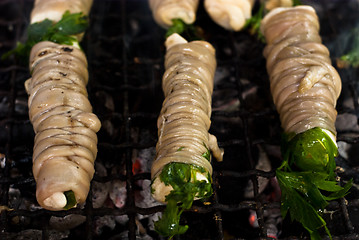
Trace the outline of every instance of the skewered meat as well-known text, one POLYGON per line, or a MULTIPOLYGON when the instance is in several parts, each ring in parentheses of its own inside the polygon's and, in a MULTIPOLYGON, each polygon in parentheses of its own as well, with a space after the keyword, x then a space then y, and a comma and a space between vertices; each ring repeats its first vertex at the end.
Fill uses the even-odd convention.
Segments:
POLYGON ((228 30, 238 31, 242 29, 245 24, 247 19, 251 17, 252 8, 255 0, 205 0, 204 5, 206 10, 214 22, 215 22, 219 25, 228 30))
POLYGON ((81 12, 85 15, 89 14, 92 4, 93 0, 35 0, 34 7, 31 13, 31 23, 40 22, 46 19, 53 20, 51 21, 57 22, 61 19, 64 12, 69 11, 72 13, 77 13, 81 12))
POLYGON ((159 201, 165 202, 165 197, 172 190, 172 186, 166 186, 159 180, 158 176, 165 165, 174 162, 190 164, 202 167, 206 170, 206 173, 198 173, 197 179, 208 181, 207 177, 208 173, 212 175, 212 167, 210 161, 202 155, 211 149, 214 156, 221 161, 223 152, 218 147, 216 138, 208 132, 210 126, 211 106, 211 99, 213 88, 213 79, 216 67, 215 52, 214 48, 207 42, 203 41, 196 41, 188 42, 177 34, 173 34, 166 41, 166 46, 167 50, 165 62, 165 66, 166 70, 163 77, 162 85, 165 97, 160 115, 157 122, 158 130, 158 142, 156 148, 157 154, 152 166, 151 174, 154 181, 152 188, 155 190, 153 196, 159 201))
POLYGON ((287 134, 293 132, 297 134, 312 128, 318 127, 331 131, 333 139, 336 132, 335 125, 335 121, 337 113, 335 109, 336 101, 340 94, 341 90, 341 80, 336 70, 332 67, 328 49, 321 43, 321 39, 319 35, 319 24, 317 16, 314 9, 309 6, 299 6, 291 8, 277 8, 271 11, 262 21, 261 30, 265 36, 267 41, 267 45, 263 53, 267 60, 267 68, 270 78, 271 91, 275 105, 280 115, 282 126, 287 134))
POLYGON ((164 28, 169 28, 172 24, 172 19, 179 19, 183 20, 186 24, 190 24, 194 22, 196 18, 196 13, 199 1, 200 0, 149 0, 149 4, 153 14, 154 19, 158 24, 164 28))
POLYGON ((293 0, 267 0, 265 3, 265 8, 269 11, 275 8, 282 7, 289 7, 293 6, 293 0))
POLYGON ((268 62, 266 66, 270 77, 270 85, 274 103, 280 116, 282 126, 285 132, 281 147, 283 159, 281 166, 276 170, 276 176, 281 189, 281 211, 284 218, 289 211, 292 220, 299 221, 309 232, 311 239, 321 239, 319 229, 323 228, 330 237, 330 233, 322 216, 323 209, 328 205, 329 201, 345 196, 352 185, 351 181, 347 182, 343 188, 337 184, 335 170, 336 166, 335 159, 338 153, 338 148, 336 142, 336 135, 335 122, 337 113, 335 109, 337 99, 341 91, 341 80, 337 72, 331 64, 328 50, 321 42, 319 31, 319 22, 315 11, 310 5, 284 8, 275 8, 262 20, 261 29, 268 43, 263 52, 268 62))
POLYGON ((35 139, 33 157, 33 172, 37 185, 36 195, 40 206, 50 210, 62 210, 67 203, 64 192, 73 190, 77 203, 85 202, 94 172, 94 163, 97 153, 97 138, 96 133, 100 128, 101 124, 97 117, 92 112, 92 108, 87 97, 86 85, 88 80, 87 62, 84 53, 79 49, 73 46, 63 45, 45 41, 37 44, 33 47, 30 56, 30 69, 33 77, 26 82, 26 88, 29 95, 29 115, 36 134, 35 139))
MULTIPOLYGON (((40 42, 33 46, 30 53, 29 66, 32 77, 26 81, 25 86, 29 96, 28 100, 29 114, 36 135, 34 143, 33 156, 33 174, 37 183, 36 196, 40 205, 49 210, 61 210, 72 207, 78 203, 83 203, 86 199, 94 172, 94 162, 97 155, 97 133, 101 126, 99 119, 92 112, 92 107, 88 99, 86 87, 88 80, 87 60, 85 54, 79 49, 78 42, 82 37, 84 33, 73 36, 72 45, 65 45, 47 41, 40 42)), ((41 22, 46 19, 55 22, 60 21, 66 11, 88 15, 92 4, 92 0, 36 0, 31 15, 31 23, 41 22)))

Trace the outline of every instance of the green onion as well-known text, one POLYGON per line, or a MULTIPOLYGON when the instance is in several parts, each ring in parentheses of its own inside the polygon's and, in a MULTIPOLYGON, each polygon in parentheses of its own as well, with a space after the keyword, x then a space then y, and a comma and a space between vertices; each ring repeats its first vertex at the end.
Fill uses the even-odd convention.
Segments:
POLYGON ((74 192, 71 190, 64 192, 64 194, 66 197, 67 203, 65 207, 64 206, 64 210, 67 210, 72 208, 76 206, 77 204, 77 203, 74 192))

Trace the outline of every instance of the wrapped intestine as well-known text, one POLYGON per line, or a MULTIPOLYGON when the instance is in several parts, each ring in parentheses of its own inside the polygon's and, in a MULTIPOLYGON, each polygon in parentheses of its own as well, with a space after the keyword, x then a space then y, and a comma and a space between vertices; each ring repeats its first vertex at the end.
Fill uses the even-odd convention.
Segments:
POLYGON ((266 10, 268 10, 269 11, 275 9, 273 8, 284 7, 290 7, 294 5, 293 0, 266 0, 265 2, 265 6, 266 10))
POLYGON ((324 207, 328 206, 329 201, 345 196, 352 185, 350 180, 343 187, 339 186, 336 177, 336 165, 335 158, 338 154, 338 147, 336 143, 336 135, 335 122, 337 114, 335 107, 341 91, 341 80, 336 70, 331 64, 328 49, 323 45, 319 32, 319 21, 314 8, 307 6, 297 6, 295 7, 282 7, 271 10, 262 21, 261 30, 266 40, 267 44, 264 50, 264 55, 267 60, 266 66, 270 80, 270 86, 273 100, 279 114, 283 130, 281 150, 283 159, 282 164, 276 169, 276 175, 281 191, 281 211, 283 217, 290 215, 292 220, 300 222, 309 233, 312 240, 321 238, 319 229, 324 228, 330 238, 330 233, 322 216, 324 207), (302 217, 304 211, 308 217, 302 217))
POLYGON ((210 119, 211 113, 211 102, 213 87, 213 80, 216 67, 215 50, 207 41, 196 41, 188 42, 177 34, 173 34, 166 40, 167 54, 166 52, 165 66, 166 70, 163 77, 162 86, 165 95, 165 99, 157 122, 158 130, 158 141, 156 147, 157 153, 151 169, 151 174, 154 181, 152 187, 154 191, 152 196, 159 201, 165 202, 165 198, 172 189, 171 185, 166 186, 160 181, 159 176, 163 167, 170 163, 182 163, 194 165, 205 169, 205 173, 198 173, 197 180, 211 181, 207 178, 212 175, 212 168, 209 156, 205 155, 210 149, 216 159, 221 160, 223 152, 218 147, 216 137, 208 133, 211 123, 210 119))
POLYGON ((241 30, 244 26, 246 22, 252 15, 252 8, 255 0, 204 0, 204 6, 206 10, 214 22, 215 22, 219 25, 228 30, 237 31, 241 30))
POLYGON ((335 109, 336 101, 340 94, 341 90, 341 80, 335 68, 331 65, 331 61, 328 50, 321 42, 321 38, 319 34, 319 25, 318 18, 314 9, 309 6, 296 6, 298 7, 281 8, 277 8, 268 13, 261 23, 261 30, 265 37, 267 42, 264 52, 267 62, 266 66, 270 77, 270 84, 272 96, 281 120, 282 126, 285 132, 298 134, 312 128, 318 127, 329 131, 332 135, 331 137, 335 140, 336 131, 335 126, 335 121, 337 113, 335 109))
POLYGON ((56 211, 71 208, 86 201, 94 171, 94 164, 97 154, 97 133, 102 125, 96 115, 92 113, 92 107, 89 101, 86 87, 88 80, 87 60, 84 52, 80 49, 78 41, 82 39, 86 24, 84 26, 85 19, 91 8, 92 0, 36 0, 31 15, 31 24, 36 24, 44 21, 56 23, 65 18, 73 19, 60 26, 58 30, 63 30, 65 26, 68 32, 72 32, 76 35, 66 35, 66 31, 58 33, 58 38, 52 43, 51 32, 37 32, 36 35, 42 35, 41 41, 35 44, 31 49, 29 63, 30 72, 32 77, 24 83, 28 94, 29 117, 34 129, 35 135, 33 154, 33 173, 36 183, 36 197, 38 202, 43 208, 56 211), (78 20, 82 26, 76 26, 78 20), (66 43, 61 45, 61 38, 66 43))
POLYGON ((33 9, 31 13, 31 23, 40 22, 46 19, 53 20, 51 21, 57 22, 61 19, 64 12, 68 11, 71 13, 78 13, 82 12, 84 15, 88 15, 90 11, 92 4, 93 0, 35 0, 33 9))
POLYGON ((36 197, 41 206, 50 210, 62 210, 68 203, 64 192, 73 191, 77 203, 83 203, 86 199, 94 172, 94 163, 97 153, 97 137, 96 133, 100 128, 101 124, 96 115, 92 113, 92 108, 87 96, 86 85, 88 81, 87 61, 83 52, 76 47, 45 41, 37 44, 33 47, 30 56, 30 69, 33 77, 26 81, 26 89, 29 95, 28 103, 29 109, 29 116, 35 132, 33 159, 33 173, 37 184, 36 197))
POLYGON ((200 0, 180 0, 182 1, 174 0, 149 0, 149 4, 152 11, 154 20, 161 26, 164 28, 169 28, 172 24, 172 20, 176 19, 180 19, 187 24, 191 24, 195 21, 196 17, 196 13, 199 1, 200 0))

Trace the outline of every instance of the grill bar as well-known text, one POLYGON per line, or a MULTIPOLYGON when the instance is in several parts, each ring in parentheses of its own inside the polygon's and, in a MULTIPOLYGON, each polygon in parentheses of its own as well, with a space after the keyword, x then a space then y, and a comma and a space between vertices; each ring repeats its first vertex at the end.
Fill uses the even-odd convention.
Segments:
MULTIPOLYGON (((95 189, 91 188, 85 207, 57 212, 51 212, 38 208, 34 197, 35 183, 31 174, 31 159, 33 139, 32 127, 27 116, 27 96, 22 84, 29 76, 27 68, 12 60, 0 62, 0 125, 0 153, 5 155, 4 166, 0 172, 1 205, 10 207, 12 211, 1 211, 0 224, 0 239, 10 239, 18 233, 25 235, 30 230, 44 239, 53 239, 53 234, 66 235, 65 239, 108 239, 112 238, 135 239, 148 237, 159 239, 158 235, 149 227, 150 217, 164 210, 164 205, 142 205, 142 182, 150 180, 149 168, 144 166, 140 172, 135 172, 133 163, 139 159, 149 165, 154 155, 154 149, 157 139, 156 121, 163 99, 161 87, 164 53, 164 31, 153 22, 146 0, 109 0, 103 1, 95 0, 91 16, 91 25, 82 43, 89 62, 90 79, 88 87, 90 100, 94 106, 94 111, 101 119, 103 127, 99 133, 99 152, 97 161, 106 168, 107 174, 101 175, 97 167, 93 182, 113 186, 114 182, 125 183, 126 195, 125 206, 117 209, 108 197, 103 207, 94 208, 95 189), (66 233, 55 229, 52 222, 54 218, 65 218, 78 215, 86 217, 83 222, 66 233), (104 225, 100 233, 95 230, 107 216, 116 226, 104 225), (145 235, 140 233, 141 226, 146 229, 145 235), (128 217, 124 224, 117 219, 128 217), (147 150, 150 154, 142 157, 147 150), (122 165, 123 170, 117 170, 122 165)), ((268 186, 263 192, 260 185, 263 179, 274 180, 275 168, 280 162, 279 150, 280 132, 279 120, 270 98, 268 81, 262 55, 263 46, 247 33, 230 33, 218 27, 207 17, 201 3, 197 22, 204 30, 209 40, 217 49, 218 67, 214 91, 211 133, 217 135, 220 147, 225 148, 224 163, 214 163, 214 196, 205 204, 198 202, 184 214, 183 223, 191 225, 188 233, 176 239, 225 239, 225 235, 240 239, 273 238, 267 237, 269 212, 280 209, 280 202, 267 199, 268 186), (272 169, 258 169, 258 147, 263 148, 272 163, 272 169), (255 211, 258 227, 248 225, 248 214, 255 211), (243 197, 248 181, 252 187, 252 198, 243 197)), ((26 0, 0 1, 0 54, 10 49, 18 40, 23 39, 33 2, 26 0)), ((334 239, 358 239, 359 225, 355 215, 359 206, 359 191, 355 189, 344 199, 332 202, 328 207, 328 211, 333 211, 333 221, 328 216, 328 223, 334 239)), ((353 115, 358 123, 359 111, 357 77, 358 71, 340 70, 343 81, 343 98, 338 105, 339 116, 346 114, 353 115), (345 103, 346 97, 351 104, 345 103)), ((345 7, 333 1, 319 13, 323 21, 329 21, 330 25, 324 25, 323 40, 329 43, 339 33, 337 21, 340 10, 345 7)), ((287 220, 278 225, 282 240, 305 236, 305 230, 287 220)), ((347 158, 339 157, 338 161, 346 172, 340 174, 342 181, 346 181, 358 171, 358 162, 351 156, 347 158)), ((338 140, 354 148, 358 143, 359 131, 356 127, 349 129, 338 129, 338 140)), ((316 1, 317 6, 326 6, 323 1, 316 1)))

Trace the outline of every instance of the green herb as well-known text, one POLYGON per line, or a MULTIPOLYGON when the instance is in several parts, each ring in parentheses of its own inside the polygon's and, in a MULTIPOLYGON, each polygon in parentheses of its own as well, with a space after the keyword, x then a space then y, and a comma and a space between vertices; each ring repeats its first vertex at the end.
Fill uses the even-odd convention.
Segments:
POLYGON ((295 6, 302 5, 302 4, 301 0, 293 0, 293 6, 295 6))
POLYGON ((328 172, 334 180, 335 176, 334 172, 335 168, 335 161, 334 157, 336 157, 338 153, 337 147, 330 137, 320 128, 314 128, 306 131, 302 133, 295 135, 285 135, 282 144, 282 152, 284 159, 288 159, 289 166, 291 167, 295 166, 302 170, 309 171, 324 172, 328 172))
MULTIPOLYGON (((258 10, 251 18, 247 19, 243 29, 247 29, 251 35, 257 36, 258 40, 259 40, 263 43, 266 43, 265 38, 260 29, 262 19, 266 13, 265 6, 265 1, 262 1, 258 10)), ((293 6, 301 5, 301 1, 299 0, 294 0, 293 2, 293 6)))
POLYGON ((61 20, 56 23, 53 22, 48 19, 46 19, 41 22, 31 24, 28 28, 27 33, 27 41, 24 43, 19 43, 18 41, 16 48, 4 54, 2 57, 3 60, 7 58, 12 55, 14 55, 19 58, 26 62, 27 62, 32 47, 39 42, 44 41, 50 41, 61 44, 72 45, 78 41, 74 35, 84 32, 88 26, 88 17, 80 13, 75 13, 71 14, 68 10, 63 15, 61 20))
POLYGON ((351 66, 355 68, 359 67, 359 27, 355 27, 349 32, 351 33, 346 33, 344 37, 345 40, 350 43, 349 47, 350 51, 340 57, 340 59, 339 64, 343 66, 343 67, 347 67, 351 66))
POLYGON ((192 24, 187 24, 181 19, 172 19, 172 23, 173 23, 166 33, 166 38, 175 33, 176 33, 180 35, 189 41, 198 40, 203 40, 203 37, 201 36, 201 32, 200 28, 195 26, 192 24))
POLYGON ((205 147, 207 151, 201 155, 203 156, 202 157, 206 158, 210 163, 211 159, 211 154, 209 149, 204 142, 203 144, 205 147))
POLYGON ((206 173, 205 169, 191 164, 179 163, 168 163, 163 169, 160 175, 160 179, 166 186, 170 185, 174 188, 166 197, 167 205, 161 219, 155 222, 155 230, 163 236, 171 238, 175 235, 184 233, 188 230, 188 225, 180 225, 180 217, 183 211, 191 208, 193 202, 195 197, 202 198, 209 197, 212 193, 211 177, 208 173, 208 181, 202 180, 196 180, 196 173, 206 173))
POLYGON ((346 54, 340 57, 340 60, 344 61, 347 65, 350 65, 355 68, 359 67, 359 47, 353 49, 346 54))
POLYGON ((260 30, 261 22, 262 18, 263 19, 265 8, 265 4, 266 3, 262 2, 258 11, 252 17, 247 20, 243 28, 243 29, 247 29, 251 35, 253 35, 257 36, 258 40, 259 40, 263 43, 265 43, 265 39, 263 35, 260 30))
POLYGON ((321 128, 313 128, 297 135, 291 134, 284 136, 284 140, 282 144, 283 164, 276 170, 276 175, 282 192, 281 201, 281 211, 283 218, 289 213, 292 221, 296 220, 302 224, 305 229, 309 232, 311 239, 321 239, 318 229, 323 228, 330 238, 332 238, 324 220, 321 215, 324 209, 328 205, 328 201, 337 199, 345 196, 352 185, 352 181, 350 181, 343 187, 339 186, 335 178, 335 161, 334 157, 337 156, 337 148, 335 144, 327 134, 321 128))
POLYGON ((71 190, 64 192, 65 197, 66 195, 67 202, 66 207, 65 205, 64 210, 67 210, 73 208, 77 203, 74 192, 71 190))
POLYGON ((185 147, 180 147, 176 150, 178 151, 182 151, 184 148, 185 147))

